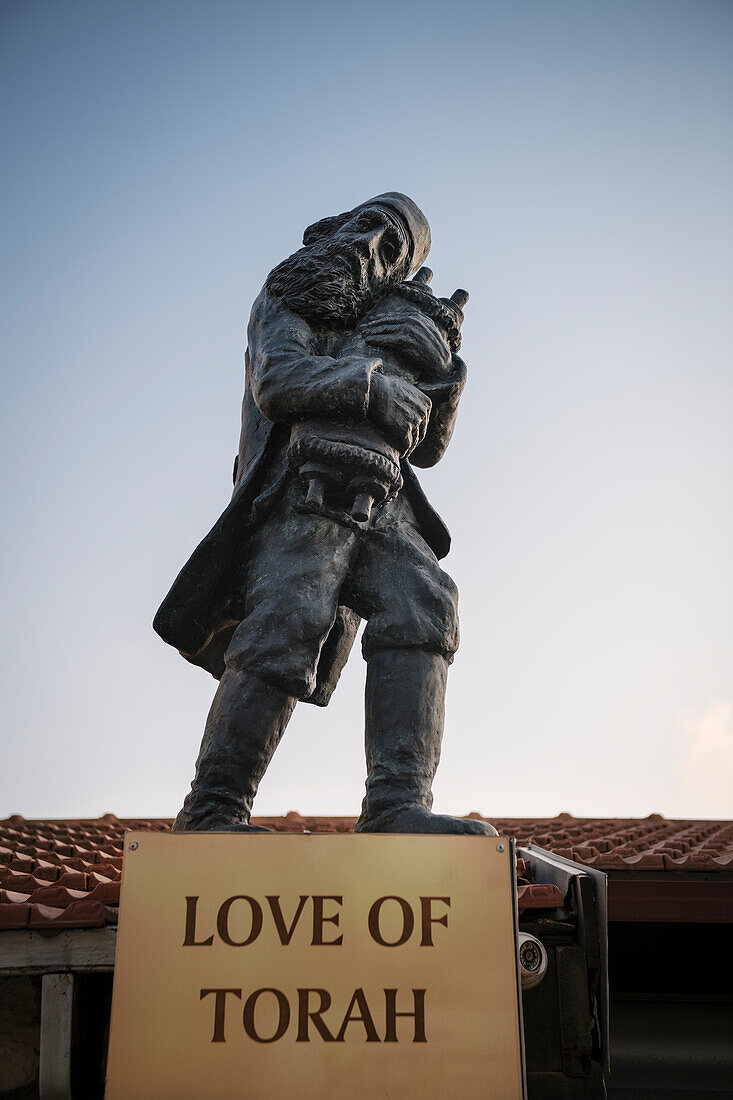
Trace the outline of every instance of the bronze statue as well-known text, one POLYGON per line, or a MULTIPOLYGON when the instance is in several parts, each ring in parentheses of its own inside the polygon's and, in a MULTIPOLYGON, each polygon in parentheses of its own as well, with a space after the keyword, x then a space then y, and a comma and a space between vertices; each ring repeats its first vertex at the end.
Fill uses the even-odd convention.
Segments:
POLYGON ((155 618, 155 630, 187 658, 221 680, 207 722, 191 790, 176 820, 175 830, 248 831, 255 793, 298 700, 326 706, 351 649, 360 619, 365 619, 367 784, 357 832, 496 833, 484 822, 431 814, 432 783, 440 756, 447 671, 458 644, 457 589, 437 561, 449 552, 450 535, 422 492, 412 466, 434 466, 448 448, 467 372, 458 351, 465 291, 441 300, 430 291, 431 272, 422 266, 430 247, 430 229, 422 211, 405 195, 388 192, 306 229, 302 248, 271 271, 253 307, 249 324, 241 434, 231 503, 181 571, 155 618))

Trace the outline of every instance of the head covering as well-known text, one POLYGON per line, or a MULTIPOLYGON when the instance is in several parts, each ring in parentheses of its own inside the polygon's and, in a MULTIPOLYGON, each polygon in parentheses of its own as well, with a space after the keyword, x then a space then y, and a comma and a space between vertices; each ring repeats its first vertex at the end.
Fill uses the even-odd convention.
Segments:
POLYGON ((394 218, 396 216, 406 234, 409 247, 408 265, 408 273, 412 273, 421 267, 430 250, 431 244, 431 236, 429 224, 425 216, 416 203, 404 194, 396 192, 387 192, 370 199, 354 208, 353 213, 361 209, 376 207, 384 209, 394 218))

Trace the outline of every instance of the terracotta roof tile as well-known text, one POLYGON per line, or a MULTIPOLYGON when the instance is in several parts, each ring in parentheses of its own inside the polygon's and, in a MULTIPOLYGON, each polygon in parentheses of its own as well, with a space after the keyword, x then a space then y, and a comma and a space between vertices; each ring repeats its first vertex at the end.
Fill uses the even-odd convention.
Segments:
POLYGON ((11 902, 0 900, 0 930, 15 930, 24 928, 28 926, 31 911, 33 907, 26 902, 11 902))
POLYGON ((562 814, 553 819, 493 819, 500 832, 516 836, 521 843, 533 843, 574 860, 605 871, 683 871, 724 872, 733 868, 733 821, 690 821, 666 819, 655 813, 643 819, 581 819, 562 814))
POLYGON ((0 888, 0 904, 8 903, 9 904, 22 904, 28 902, 30 894, 25 892, 6 890, 0 888))
POLYGON ((521 912, 527 909, 547 909, 556 908, 563 905, 563 896, 558 887, 554 885, 533 883, 518 884, 518 907, 521 912))
MULTIPOLYGON (((94 820, 27 820, 17 815, 0 822, 0 929, 36 928, 51 932, 67 928, 97 927, 117 920, 124 836, 126 831, 169 831, 171 819, 120 819, 111 813, 94 820)), ((520 844, 531 843, 616 876, 623 873, 625 893, 619 892, 618 919, 633 919, 634 900, 627 888, 630 879, 661 871, 683 880, 689 872, 733 876, 733 821, 670 821, 655 813, 644 819, 582 819, 563 813, 548 819, 491 819, 502 834, 515 837, 520 844)), ((284 833, 351 833, 355 818, 305 816, 292 810, 282 817, 255 818, 256 823, 284 833)), ((529 881, 526 863, 517 861, 519 910, 556 908, 564 899, 556 887, 529 881)), ((678 903, 681 914, 698 912, 700 899, 693 906, 684 893, 678 903)), ((716 914, 727 913, 727 893, 718 891, 716 914)), ((646 899, 647 912, 653 911, 653 904, 646 899)), ((468 818, 482 819, 479 813, 471 813, 468 818)), ((610 911, 615 912, 611 890, 610 911)))
POLYGON ((63 915, 64 911, 62 908, 52 907, 42 904, 34 904, 28 903, 29 912, 28 927, 33 928, 46 928, 50 925, 60 928, 56 921, 63 915))

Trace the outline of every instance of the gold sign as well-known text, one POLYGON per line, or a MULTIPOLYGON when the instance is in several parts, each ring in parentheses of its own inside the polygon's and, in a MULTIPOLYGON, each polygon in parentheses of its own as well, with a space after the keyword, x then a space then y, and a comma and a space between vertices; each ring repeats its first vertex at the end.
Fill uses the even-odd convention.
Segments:
POLYGON ((514 875, 511 844, 500 838, 453 836, 182 834, 130 833, 126 842, 108 1065, 107 1100, 382 1100, 446 1100, 519 1100, 523 1095, 520 1006, 515 942, 514 875))

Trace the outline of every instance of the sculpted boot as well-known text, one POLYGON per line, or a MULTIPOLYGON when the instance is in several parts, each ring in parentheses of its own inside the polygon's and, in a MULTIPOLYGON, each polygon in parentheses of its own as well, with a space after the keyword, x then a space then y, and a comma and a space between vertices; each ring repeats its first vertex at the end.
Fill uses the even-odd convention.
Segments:
POLYGON ((444 702, 448 665, 441 656, 423 650, 404 648, 378 651, 368 659, 365 734, 367 766, 366 794, 355 832, 464 834, 498 835, 494 827, 484 822, 431 814, 432 784, 439 760, 444 721, 444 702))
POLYGON ((252 805, 260 781, 275 751, 294 708, 296 700, 279 689, 245 671, 239 672, 227 669, 222 677, 210 710, 191 788, 173 826, 173 831, 269 831, 249 824, 252 805))

